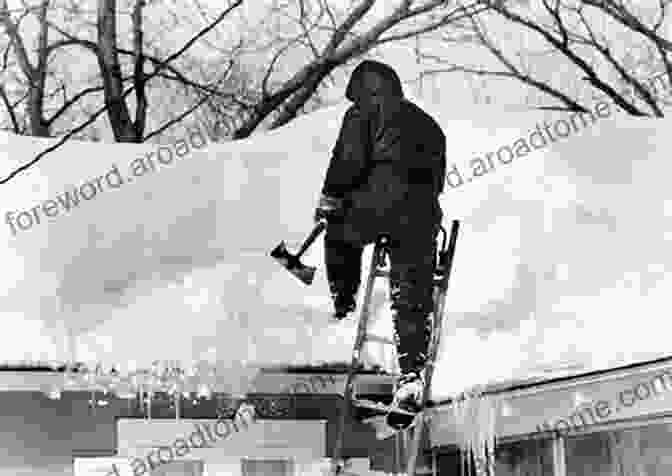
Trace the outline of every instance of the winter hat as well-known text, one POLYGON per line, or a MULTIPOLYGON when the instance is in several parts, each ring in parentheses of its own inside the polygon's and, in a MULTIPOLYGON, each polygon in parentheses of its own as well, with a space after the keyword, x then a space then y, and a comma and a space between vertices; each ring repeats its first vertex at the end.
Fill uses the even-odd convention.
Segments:
POLYGON ((389 95, 399 97, 403 97, 403 91, 402 84, 398 75, 394 69, 388 65, 374 60, 365 60, 357 66, 351 75, 349 82, 346 89, 346 98, 354 102, 360 102, 367 97, 374 95, 389 95))

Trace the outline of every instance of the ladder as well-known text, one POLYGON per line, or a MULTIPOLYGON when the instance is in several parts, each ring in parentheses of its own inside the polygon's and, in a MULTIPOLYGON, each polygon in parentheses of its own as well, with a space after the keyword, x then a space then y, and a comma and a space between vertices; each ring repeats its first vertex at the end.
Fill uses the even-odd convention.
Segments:
POLYGON ((459 220, 453 220, 449 242, 447 248, 445 243, 446 235, 443 229, 444 238, 437 265, 434 282, 434 311, 432 315, 432 331, 427 360, 425 367, 425 378, 421 404, 422 411, 417 414, 415 423, 409 430, 413 432, 409 450, 409 458, 406 470, 407 476, 414 476, 421 447, 424 428, 429 419, 427 406, 431 389, 431 384, 440 345, 440 340, 442 333, 442 327, 445 308, 445 300, 452 268, 459 227, 459 220))
MULTIPOLYGON (((422 411, 417 415, 414 423, 409 429, 396 434, 397 440, 395 446, 399 446, 399 437, 404 433, 412 432, 412 437, 403 440, 409 440, 408 451, 409 456, 406 471, 406 476, 414 476, 421 444, 424 425, 427 419, 426 413, 435 361, 439 348, 446 293, 451 272, 459 225, 459 220, 453 220, 449 242, 446 247, 447 236, 446 229, 440 228, 443 238, 441 247, 438 252, 437 266, 433 274, 434 297, 434 309, 432 315, 432 332, 428 351, 422 400, 422 411)), ((332 461, 334 461, 334 475, 340 475, 343 470, 343 449, 346 430, 351 414, 355 383, 355 378, 361 366, 361 354, 365 341, 373 339, 368 334, 369 321, 374 282, 379 277, 389 277, 389 272, 384 270, 386 258, 389 254, 389 236, 382 234, 376 241, 366 284, 365 293, 353 348, 351 361, 347 375, 339 415, 338 428, 332 461)))

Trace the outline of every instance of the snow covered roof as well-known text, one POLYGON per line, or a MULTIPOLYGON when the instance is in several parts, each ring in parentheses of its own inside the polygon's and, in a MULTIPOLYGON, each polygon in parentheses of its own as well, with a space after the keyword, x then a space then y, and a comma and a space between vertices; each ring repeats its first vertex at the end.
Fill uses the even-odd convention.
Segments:
MULTIPOLYGON (((320 267, 314 285, 305 288, 267 255, 281 239, 295 247, 310 229, 312 212, 346 103, 301 117, 284 128, 232 143, 211 143, 202 129, 206 144, 197 150, 177 144, 158 151, 155 145, 70 142, 44 157, 39 163, 0 187, 2 198, 0 236, 8 245, 0 249, 0 314, 9 332, 2 333, 0 359, 79 360, 130 369, 152 365, 153 361, 210 362, 229 374, 251 365, 315 365, 349 360, 356 323, 328 324, 329 302, 319 242, 305 260, 320 267), (125 180, 140 168, 139 158, 150 156, 155 168, 118 186, 114 165, 125 180), (81 194, 79 204, 66 211, 63 204, 74 188, 81 194)), ((672 225, 669 219, 669 119, 653 120, 625 118, 615 113, 593 122, 558 112, 506 112, 484 107, 461 113, 446 107, 423 105, 439 119, 447 134, 451 183, 458 184, 456 171, 461 171, 464 184, 446 191, 442 200, 446 218, 463 220, 448 299, 442 350, 432 397, 439 400, 478 384, 491 384, 577 373, 663 357, 668 351, 666 325, 667 269, 672 263, 668 242, 672 225), (564 134, 561 118, 576 128, 565 137, 540 143, 545 124, 564 134), (468 181, 473 169, 487 173, 468 181)), ((0 133, 0 177, 56 141, 0 133)), ((393 370, 394 353, 390 346, 374 342, 366 348, 368 362, 393 370)), ((390 336, 392 327, 381 286, 372 332, 390 336)))

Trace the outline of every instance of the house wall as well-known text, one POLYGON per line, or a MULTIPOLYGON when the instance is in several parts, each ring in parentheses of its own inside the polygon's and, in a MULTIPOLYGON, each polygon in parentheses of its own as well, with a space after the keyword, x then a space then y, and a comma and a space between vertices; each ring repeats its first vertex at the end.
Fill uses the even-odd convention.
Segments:
MULTIPOLYGON (((227 461, 215 460, 206 462, 191 460, 186 460, 173 464, 178 467, 168 467, 157 470, 153 476, 237 476, 241 474, 241 460, 231 458, 227 461)), ((112 457, 102 458, 83 458, 75 460, 76 476, 137 476, 129 464, 127 459, 118 457, 112 457), (110 474, 110 470, 113 466, 117 468, 116 473, 110 474)), ((299 461, 294 463, 295 476, 323 476, 327 474, 330 468, 330 460, 322 458, 309 461, 299 461)), ((384 473, 369 470, 370 463, 367 458, 357 458, 350 460, 348 471, 361 476, 384 476, 384 473)))
MULTIPOLYGON (((606 373, 536 386, 532 388, 498 394, 482 407, 472 406, 472 413, 476 409, 487 412, 489 404, 493 405, 495 418, 494 430, 499 442, 496 471, 497 476, 581 476, 590 468, 589 474, 604 476, 660 476, 672 474, 672 460, 669 449, 672 445, 672 369, 668 360, 650 364, 606 373), (550 438, 554 438, 556 451, 551 451, 550 438)), ((442 408, 431 421, 431 445, 445 451, 459 441, 458 420, 450 409, 442 408)), ((453 474, 461 468, 455 459, 445 457, 439 462, 439 474, 453 474)))
MULTIPOLYGON (((238 423, 239 431, 230 430, 227 435, 225 427, 214 428, 216 420, 165 420, 148 422, 144 420, 128 419, 119 419, 118 424, 118 455, 145 459, 152 449, 163 446, 175 447, 177 439, 186 440, 191 439, 194 443, 187 455, 194 458, 209 457, 263 457, 272 458, 293 457, 309 461, 325 457, 325 421, 255 420, 238 423), (218 438, 214 431, 226 436, 218 438), (201 439, 206 441, 205 446, 201 439)), ((165 459, 170 458, 170 454, 166 453, 165 459)))
MULTIPOLYGON (((328 465, 335 441, 335 421, 295 420, 255 420, 240 431, 231 433, 228 437, 218 440, 214 434, 208 448, 191 449, 187 456, 205 462, 205 476, 221 474, 236 476, 241 474, 241 458, 270 459, 292 458, 296 464, 297 475, 305 476, 321 475, 328 465)), ((178 438, 186 438, 197 433, 199 428, 212 427, 213 420, 182 420, 178 422, 169 420, 150 422, 133 419, 121 419, 118 424, 119 454, 125 456, 128 461, 135 458, 147 459, 147 455, 159 446, 169 446, 178 438)), ((385 455, 394 449, 386 442, 377 442, 368 425, 354 423, 349 426, 346 435, 344 453, 351 461, 351 470, 360 475, 372 476, 382 469, 380 461, 391 462, 385 455), (377 464, 371 464, 373 459, 377 464)), ((89 476, 88 472, 75 476, 89 476)), ((194 440, 199 444, 200 439, 196 436, 194 440)))
MULTIPOLYGON (((140 468, 138 460, 146 464, 145 468, 149 469, 148 456, 158 463, 157 457, 151 457, 154 448, 162 446, 174 447, 177 439, 191 439, 198 448, 192 448, 185 457, 203 462, 204 476, 224 474, 231 476, 241 475, 241 458, 266 459, 279 459, 290 458, 294 461, 299 474, 319 474, 319 466, 324 458, 325 448, 325 425, 323 421, 261 420, 246 420, 245 424, 238 423, 239 431, 231 431, 227 434, 223 426, 217 428, 221 435, 227 435, 220 438, 214 433, 216 420, 166 420, 149 422, 135 419, 119 419, 118 424, 118 455, 126 458, 126 465, 130 460, 140 468)), ((163 456, 165 460, 175 456, 170 451, 163 456)), ((91 473, 82 473, 75 476, 90 476, 91 473)), ((150 474, 139 469, 137 473, 150 474)))
MULTIPOLYGON (((35 476, 73 475, 73 455, 88 456, 111 456, 115 454, 117 442, 117 418, 127 414, 132 401, 111 399, 109 406, 90 409, 88 402, 91 393, 64 393, 61 400, 51 400, 41 392, 15 391, 0 391, 0 476, 30 475, 35 476)), ((380 448, 375 439, 375 432, 366 425, 353 424, 346 436, 345 456, 367 458, 372 448, 380 448)), ((322 456, 330 456, 335 436, 335 420, 331 417, 323 431, 319 444, 322 456)), ((152 424, 160 424, 166 421, 154 420, 152 424)), ((319 443, 315 440, 311 440, 312 446, 319 443)))
MULTIPOLYGON (((672 474, 672 457, 669 452, 672 445, 672 424, 662 418, 654 420, 643 426, 634 421, 624 422, 621 428, 577 435, 567 436, 555 442, 556 446, 564 449, 557 453, 553 451, 553 443, 547 439, 528 439, 504 444, 497 448, 495 471, 496 476, 657 476, 667 476, 672 474), (560 458, 561 464, 554 464, 556 454, 560 458)), ((442 448, 438 450, 438 476, 446 476, 461 475, 476 476, 475 471, 463 471, 460 456, 454 449, 442 448)))
POLYGON ((0 476, 30 475, 35 476, 72 475, 73 453, 92 453, 113 452, 115 444, 115 416, 126 402, 118 401, 106 408, 97 408, 94 414, 89 407, 87 394, 75 394, 61 400, 51 400, 39 392, 0 392, 0 476))
MULTIPOLYGON (((494 431, 499 438, 514 438, 546 430, 573 431, 588 431, 593 427, 631 419, 672 413, 672 369, 667 365, 628 371, 596 381, 586 381, 578 380, 570 384, 554 385, 542 385, 529 391, 504 393, 488 400, 496 407, 494 431)), ((451 408, 440 408, 430 422, 432 446, 455 445, 459 441, 456 430, 458 423, 451 408)))

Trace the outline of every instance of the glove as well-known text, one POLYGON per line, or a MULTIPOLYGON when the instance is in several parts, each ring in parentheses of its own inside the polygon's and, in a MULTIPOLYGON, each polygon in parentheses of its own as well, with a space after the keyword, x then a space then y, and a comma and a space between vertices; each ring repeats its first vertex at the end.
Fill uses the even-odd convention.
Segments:
POLYGON ((339 218, 343 216, 344 208, 344 201, 345 200, 325 195, 321 195, 318 205, 315 211, 314 220, 316 223, 322 220, 330 222, 336 218, 339 218))

